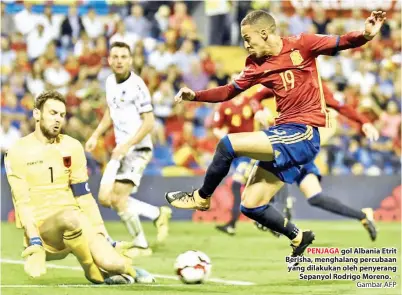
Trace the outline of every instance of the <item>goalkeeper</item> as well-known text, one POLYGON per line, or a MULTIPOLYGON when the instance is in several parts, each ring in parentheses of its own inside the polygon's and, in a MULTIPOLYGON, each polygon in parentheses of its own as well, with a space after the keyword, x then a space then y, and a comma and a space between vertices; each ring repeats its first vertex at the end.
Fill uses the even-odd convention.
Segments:
POLYGON ((33 115, 36 122, 34 132, 18 140, 16 144, 6 153, 6 172, 11 187, 16 216, 17 227, 24 229, 24 243, 25 249, 21 255, 25 260, 25 272, 32 277, 38 277, 46 273, 46 260, 59 260, 65 258, 70 252, 76 257, 84 271, 86 278, 93 283, 126 284, 137 282, 150 282, 154 281, 152 276, 146 272, 133 268, 130 260, 118 253, 108 240, 108 236, 97 205, 90 192, 89 188, 85 154, 81 144, 76 140, 66 135, 60 134, 62 126, 66 113, 66 105, 65 98, 59 93, 55 91, 47 91, 37 97, 33 115))

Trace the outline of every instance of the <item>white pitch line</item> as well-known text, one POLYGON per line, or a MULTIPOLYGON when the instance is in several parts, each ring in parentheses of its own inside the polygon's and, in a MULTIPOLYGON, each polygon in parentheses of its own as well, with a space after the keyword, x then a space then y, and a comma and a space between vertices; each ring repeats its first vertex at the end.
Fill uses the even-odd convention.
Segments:
MULTIPOLYGON (((133 286, 134 285, 104 285, 78 284, 61 284, 59 285, 0 285, 0 288, 108 288, 119 287, 117 288, 133 286)), ((187 286, 184 284, 168 284, 170 285, 162 284, 150 284, 146 286, 159 287, 180 287, 187 286)))
MULTIPOLYGON (((208 282, 220 283, 222 284, 229 285, 246 286, 255 285, 255 283, 246 281, 228 280, 217 278, 211 278, 207 280, 209 281, 208 282)), ((59 265, 48 263, 45 265, 49 268, 60 269, 65 269, 78 271, 82 271, 82 268, 77 266, 71 266, 59 265)), ((0 259, 1 264, 2 263, 9 264, 18 264, 23 265, 24 261, 20 260, 4 259, 0 259)), ((166 275, 158 274, 153 274, 155 278, 169 279, 174 280, 180 280, 175 276, 166 275)), ((168 285, 163 285, 166 286, 170 286, 168 285)), ((92 285, 87 285, 90 286, 92 285)))

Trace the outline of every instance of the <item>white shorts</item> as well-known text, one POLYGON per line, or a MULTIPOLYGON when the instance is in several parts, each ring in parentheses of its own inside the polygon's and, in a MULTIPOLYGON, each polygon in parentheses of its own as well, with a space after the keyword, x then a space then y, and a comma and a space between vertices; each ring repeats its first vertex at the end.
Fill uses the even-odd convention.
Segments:
POLYGON ((150 148, 143 148, 131 151, 121 160, 121 164, 116 176, 116 180, 127 180, 132 181, 136 188, 139 187, 142 176, 145 169, 148 164, 152 158, 153 153, 150 148))

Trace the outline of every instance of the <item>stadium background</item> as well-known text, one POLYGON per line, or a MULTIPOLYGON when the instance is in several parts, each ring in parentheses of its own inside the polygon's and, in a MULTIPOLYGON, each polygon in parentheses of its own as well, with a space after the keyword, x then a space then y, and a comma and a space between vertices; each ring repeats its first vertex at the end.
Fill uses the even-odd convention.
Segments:
MULTIPOLYGON (((211 130, 211 115, 215 105, 196 103, 173 104, 173 96, 183 84, 197 90, 226 84, 231 74, 241 70, 246 56, 239 33, 239 22, 250 9, 265 9, 273 13, 278 23, 277 28, 282 36, 304 33, 338 34, 363 28, 367 10, 379 8, 386 10, 388 19, 379 36, 364 47, 343 52, 335 57, 319 57, 319 66, 322 77, 334 92, 336 99, 351 105, 368 115, 381 132, 381 139, 375 143, 368 143, 350 121, 339 116, 336 133, 317 157, 317 163, 324 174, 329 176, 323 181, 324 188, 346 203, 355 206, 371 206, 378 208, 376 216, 381 219, 400 220, 400 167, 401 129, 401 30, 400 1, 324 1, 313 6, 313 1, 190 1, 180 2, 158 1, 77 1, 74 6, 68 4, 75 1, 56 1, 2 1, 1 6, 1 149, 3 169, 3 154, 15 140, 33 130, 32 110, 35 96, 45 89, 56 89, 67 96, 68 114, 64 132, 84 143, 101 118, 105 106, 104 91, 105 79, 111 73, 107 63, 108 45, 116 40, 129 42, 133 53, 133 70, 144 79, 151 92, 157 123, 153 135, 155 146, 154 157, 147 169, 138 197, 158 205, 164 203, 163 192, 169 189, 197 186, 213 154, 216 142, 211 130)), ((230 211, 229 180, 217 192, 212 212, 194 214, 175 211, 174 218, 215 221, 226 218, 230 211)), ((87 155, 93 190, 96 191, 100 174, 114 146, 113 133, 111 129, 101 140, 95 152, 87 155)), ((2 217, 12 219, 12 207, 9 188, 2 168, 2 217)), ((299 202, 296 206, 296 218, 329 218, 333 216, 308 207, 299 202)), ((117 219, 109 210, 103 210, 106 219, 117 219)), ((274 101, 263 102, 275 113, 274 101)), ((291 193, 299 199, 300 195, 293 186, 291 193)))

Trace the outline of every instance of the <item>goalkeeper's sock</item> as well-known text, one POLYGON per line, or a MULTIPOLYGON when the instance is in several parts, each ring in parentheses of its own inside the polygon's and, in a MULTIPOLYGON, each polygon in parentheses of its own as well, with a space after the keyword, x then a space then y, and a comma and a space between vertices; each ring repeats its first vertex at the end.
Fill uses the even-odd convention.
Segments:
POLYGON ((148 248, 148 246, 149 246, 147 241, 138 215, 135 211, 128 209, 127 211, 122 213, 118 213, 118 214, 125 225, 131 236, 132 236, 134 245, 138 247, 144 248, 148 248))
POLYGON ((286 218, 275 208, 272 205, 269 204, 254 208, 247 208, 241 205, 241 212, 248 217, 256 221, 262 225, 274 231, 282 234, 286 236, 291 240, 293 240, 297 237, 299 233, 299 229, 291 222, 286 218))
POLYGON ((159 217, 160 213, 159 207, 154 206, 152 205, 136 199, 132 197, 128 197, 128 206, 129 210, 135 211, 138 215, 143 216, 150 219, 154 221, 159 217))
POLYGON ((83 268, 83 269, 88 280, 94 283, 103 283, 103 277, 99 269, 96 265, 91 254, 87 237, 83 234, 82 229, 78 229, 70 231, 65 231, 63 235, 63 241, 66 246, 69 247, 83 268))
POLYGON ((338 200, 334 198, 323 195, 320 193, 315 195, 308 199, 308 203, 314 207, 318 207, 324 210, 343 216, 356 219, 361 220, 365 219, 366 217, 365 213, 360 210, 353 209, 343 204, 338 200))

